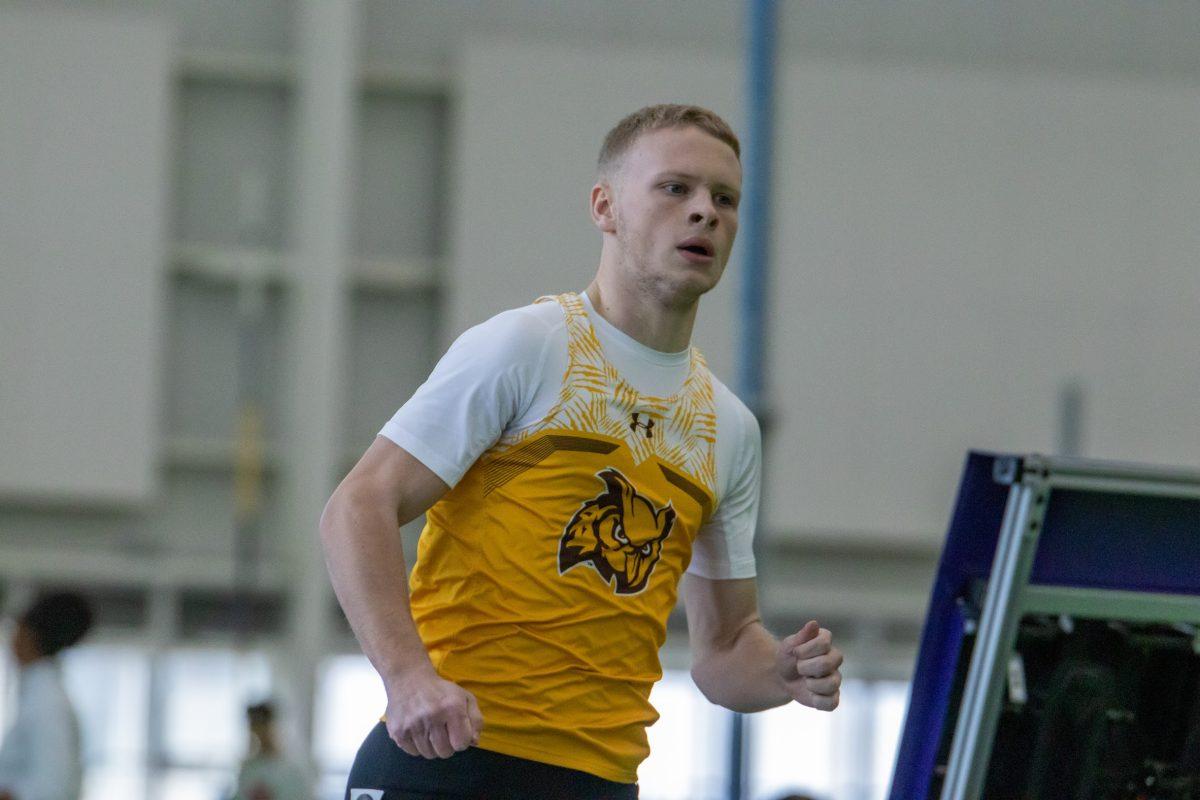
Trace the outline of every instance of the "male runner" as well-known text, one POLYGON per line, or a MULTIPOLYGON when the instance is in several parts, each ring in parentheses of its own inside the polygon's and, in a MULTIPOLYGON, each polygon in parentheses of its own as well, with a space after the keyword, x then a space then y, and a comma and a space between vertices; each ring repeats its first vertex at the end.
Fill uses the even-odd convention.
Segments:
POLYGON ((779 642, 759 622, 751 541, 759 506, 760 434, 752 414, 709 371, 690 341, 700 297, 718 283, 736 237, 741 170, 737 137, 720 117, 699 107, 664 105, 645 108, 622 120, 605 138, 589 209, 603 240, 598 272, 584 294, 564 294, 500 314, 463 334, 332 495, 320 525, 334 589, 367 655, 383 679, 388 699, 385 717, 363 743, 350 776, 347 798, 635 798, 637 766, 648 753, 645 728, 658 718, 647 697, 661 672, 658 655, 682 574, 694 681, 709 700, 745 713, 796 701, 826 711, 838 706, 842 655, 815 621, 779 642), (410 587, 396 527, 428 511, 410 587))

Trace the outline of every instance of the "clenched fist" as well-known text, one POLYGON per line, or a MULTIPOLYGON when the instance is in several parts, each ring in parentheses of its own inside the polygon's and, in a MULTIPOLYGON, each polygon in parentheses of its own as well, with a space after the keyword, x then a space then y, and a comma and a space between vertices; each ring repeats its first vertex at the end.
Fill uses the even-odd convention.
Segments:
POLYGON ((386 686, 388 700, 385 718, 388 735, 405 753, 430 759, 449 757, 477 743, 483 727, 483 718, 474 695, 456 684, 443 679, 431 670, 407 676, 386 686))
POLYGON ((831 631, 820 627, 816 620, 808 622, 801 630, 782 640, 779 645, 776 664, 778 673, 794 700, 818 710, 831 711, 838 706, 842 679, 839 669, 843 661, 841 650, 833 646, 831 631))

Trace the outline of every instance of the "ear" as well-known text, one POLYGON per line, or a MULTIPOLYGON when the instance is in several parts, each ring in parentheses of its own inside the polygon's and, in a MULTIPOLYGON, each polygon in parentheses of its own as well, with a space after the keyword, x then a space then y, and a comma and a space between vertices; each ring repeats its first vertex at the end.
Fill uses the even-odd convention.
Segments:
POLYGON ((660 533, 658 539, 666 538, 672 530, 673 524, 676 518, 676 513, 671 502, 669 500, 667 506, 659 511, 656 521, 658 522, 660 533))
POLYGON ((590 211, 593 223, 603 233, 616 234, 616 221, 613 203, 613 191, 610 181, 602 180, 594 185, 591 191, 590 201, 590 211))
POLYGON ((617 470, 610 468, 598 473, 598 477, 602 479, 608 490, 607 494, 615 501, 620 501, 622 508, 627 509, 631 507, 636 491, 633 485, 617 470))

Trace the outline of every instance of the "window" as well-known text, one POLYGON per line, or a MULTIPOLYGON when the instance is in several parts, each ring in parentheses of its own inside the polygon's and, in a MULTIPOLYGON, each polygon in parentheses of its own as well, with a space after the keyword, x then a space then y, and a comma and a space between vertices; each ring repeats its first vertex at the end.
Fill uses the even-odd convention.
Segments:
POLYGON ((114 645, 85 645, 66 651, 62 656, 64 682, 79 720, 84 769, 83 800, 102 800, 115 797, 139 798, 145 796, 145 767, 150 676, 149 660, 143 651, 135 647, 114 645))
POLYGON ((884 789, 874 796, 884 798, 891 782, 908 704, 910 683, 901 681, 882 681, 875 684, 875 749, 873 771, 876 786, 884 789))
POLYGON ((319 771, 318 797, 339 798, 343 796, 349 771, 362 740, 378 721, 386 706, 386 696, 380 678, 365 656, 335 656, 325 661, 320 670, 314 712, 316 734, 314 744, 316 764, 319 771))
POLYGON ((640 795, 649 800, 705 800, 725 797, 728 780, 728 766, 730 712, 708 702, 695 686, 687 670, 668 670, 652 690, 651 701, 660 714, 660 719, 648 729, 650 755, 639 769, 640 795))
MULTIPOLYGON (((839 717, 792 703, 747 717, 749 795, 756 800, 776 797, 786 790, 801 790, 819 797, 832 797, 835 786, 834 757, 834 727, 839 717)), ((841 714, 845 714, 848 686, 844 686, 841 714)))
POLYGON ((887 794, 907 702, 908 683, 895 681, 873 682, 849 679, 843 683, 841 703, 836 713, 828 714, 793 704, 750 716, 748 766, 752 799, 766 800, 790 791, 802 791, 826 800, 883 800, 887 794))
POLYGON ((164 654, 159 665, 162 694, 162 735, 161 752, 155 755, 166 766, 151 777, 152 796, 183 800, 211 800, 229 791, 248 743, 244 712, 246 704, 268 696, 272 686, 267 658, 260 653, 244 653, 223 649, 180 649, 164 654))
MULTIPOLYGON (((180 649, 154 656, 141 647, 107 644, 82 646, 63 655, 64 679, 80 720, 85 760, 84 800, 163 798, 167 800, 211 800, 228 794, 247 744, 243 711, 246 703, 269 695, 273 684, 266 655, 223 649, 180 649)), ((885 800, 907 705, 907 682, 847 680, 843 687, 842 706, 830 715, 793 704, 746 717, 748 796, 754 800, 771 800, 789 790, 806 792, 824 800, 885 800)), ((648 731, 651 754, 638 771, 642 797, 648 800, 717 800, 726 797, 731 713, 710 703, 698 692, 686 670, 667 670, 650 696, 661 717, 648 731)), ((329 657, 320 667, 315 705, 314 757, 320 774, 316 795, 324 800, 342 798, 349 769, 360 743, 385 709, 386 699, 381 682, 365 656, 329 657)), ((15 687, 15 669, 0 658, 0 718, 14 710, 4 699, 15 687)))

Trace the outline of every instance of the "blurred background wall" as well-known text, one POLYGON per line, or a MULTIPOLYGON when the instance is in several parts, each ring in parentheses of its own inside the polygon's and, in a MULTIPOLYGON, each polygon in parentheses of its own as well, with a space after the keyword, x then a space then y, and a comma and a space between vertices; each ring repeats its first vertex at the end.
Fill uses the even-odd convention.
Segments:
MULTIPOLYGON (((93 751, 93 791, 116 785, 128 796, 206 797, 242 747, 235 714, 196 739, 171 727, 219 695, 225 704, 268 691, 285 699, 297 745, 316 727, 312 759, 333 788, 353 746, 332 720, 371 718, 379 709, 355 694, 372 686, 326 583, 313 532, 327 493, 462 328, 542 294, 583 288, 595 268, 599 241, 585 204, 601 136, 624 113, 651 102, 706 104, 744 130, 743 4, 721 0, 297 2, 283 0, 18 2, 0 3, 0 267, 5 279, 0 298, 0 581, 9 611, 42 586, 81 587, 98 602, 101 628, 84 674, 127 688, 94 709, 95 724, 118 717, 142 732, 93 751)), ((1200 144, 1200 7, 1191 2, 860 2, 781 2, 764 505, 759 547, 764 615, 780 629, 816 615, 841 638, 854 684, 836 731, 813 735, 824 790, 839 798, 876 797, 888 768, 889 742, 866 735, 898 715, 959 466, 967 448, 1050 452, 1183 465, 1200 465, 1200 144)), ((738 331, 738 252, 723 283, 705 303, 696 337, 718 375, 733 384, 738 331)), ((670 678, 661 691, 683 698, 674 718, 721 730, 670 678)), ((663 660, 686 668, 686 635, 676 623, 663 660)), ((642 778, 660 796, 707 796, 642 778)), ((777 759, 763 745, 746 756, 757 770, 777 759)))

